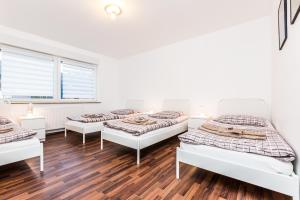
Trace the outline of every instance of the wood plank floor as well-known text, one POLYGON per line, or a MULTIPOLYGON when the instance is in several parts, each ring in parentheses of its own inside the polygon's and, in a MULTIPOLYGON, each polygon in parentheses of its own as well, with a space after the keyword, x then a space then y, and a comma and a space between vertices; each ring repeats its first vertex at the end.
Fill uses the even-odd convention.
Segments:
POLYGON ((38 159, 32 159, 25 161, 7 165, 0 167, 0 199, 119 199, 129 199, 133 200, 144 199, 199 199, 203 200, 207 199, 212 200, 280 200, 291 199, 286 196, 229 178, 190 166, 181 164, 181 180, 175 180, 175 149, 179 142, 177 137, 172 138, 142 151, 141 165, 137 168, 135 151, 109 142, 104 142, 104 150, 100 152, 100 141, 98 135, 87 136, 87 142, 85 146, 81 145, 82 139, 81 135, 73 133, 69 133, 66 141, 61 133, 53 135, 49 135, 45 144, 45 172, 41 175, 39 172, 39 163, 38 159))

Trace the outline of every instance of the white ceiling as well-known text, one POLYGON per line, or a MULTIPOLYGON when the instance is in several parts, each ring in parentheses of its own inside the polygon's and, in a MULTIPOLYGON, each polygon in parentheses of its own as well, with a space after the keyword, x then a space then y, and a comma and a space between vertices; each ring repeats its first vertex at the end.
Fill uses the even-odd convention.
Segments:
POLYGON ((123 0, 122 15, 114 20, 109 19, 105 14, 103 10, 104 4, 103 0, 0 0, 0 24, 6 26, 34 34, 81 48, 117 58, 120 58, 135 54, 186 39, 258 18, 265 16, 270 14, 271 4, 271 0, 123 0))

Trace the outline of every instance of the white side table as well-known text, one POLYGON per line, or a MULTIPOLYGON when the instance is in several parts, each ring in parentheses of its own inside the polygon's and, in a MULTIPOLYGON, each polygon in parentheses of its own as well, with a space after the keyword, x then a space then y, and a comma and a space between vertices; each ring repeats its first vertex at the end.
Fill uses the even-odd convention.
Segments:
POLYGON ((21 117, 20 118, 20 123, 22 128, 24 128, 36 131, 37 133, 36 137, 40 139, 40 141, 44 141, 46 140, 46 136, 45 132, 46 126, 45 117, 41 116, 23 116, 21 117))
POLYGON ((207 119, 208 121, 208 117, 206 117, 202 115, 200 116, 193 116, 189 117, 188 124, 188 129, 196 129, 200 127, 207 119))

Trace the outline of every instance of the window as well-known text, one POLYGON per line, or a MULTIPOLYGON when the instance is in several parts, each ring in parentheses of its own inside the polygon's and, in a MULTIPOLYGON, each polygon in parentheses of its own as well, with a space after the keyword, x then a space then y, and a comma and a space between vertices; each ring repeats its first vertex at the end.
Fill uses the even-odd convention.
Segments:
POLYGON ((10 97, 13 99, 52 99, 54 96, 54 63, 53 59, 40 56, 34 56, 23 53, 22 55, 21 53, 4 50, 2 51, 1 74, 1 85, 2 95, 10 97))
POLYGON ((66 101, 71 100, 96 101, 97 66, 92 64, 62 58, 55 56, 17 48, 5 46, 1 46, 0 53, 0 92, 4 97, 9 98, 13 101, 32 101, 36 100, 41 101, 66 101))
POLYGON ((96 99, 96 67, 91 65, 86 65, 88 64, 83 65, 79 63, 67 61, 61 61, 61 98, 64 99, 96 99))

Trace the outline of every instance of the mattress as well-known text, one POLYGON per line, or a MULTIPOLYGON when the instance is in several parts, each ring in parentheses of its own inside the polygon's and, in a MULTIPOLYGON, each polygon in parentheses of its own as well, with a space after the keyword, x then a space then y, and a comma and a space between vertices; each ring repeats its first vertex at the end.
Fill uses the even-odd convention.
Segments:
POLYGON ((187 131, 187 127, 188 121, 184 121, 182 122, 169 127, 162 128, 148 132, 139 136, 135 136, 129 133, 123 131, 105 127, 103 131, 102 132, 103 139, 107 140, 133 148, 137 148, 136 144, 137 140, 139 140, 141 149, 166 139, 181 133, 185 131, 187 131))
MULTIPOLYGON (((70 130, 81 133, 91 133, 98 132, 102 131, 104 127, 103 124, 106 121, 96 122, 92 122, 86 123, 77 121, 69 120, 65 122, 65 128, 68 130, 70 130)), ((110 119, 113 120, 118 120, 116 119, 110 119)), ((126 116, 130 116, 132 115, 128 115, 126 116)), ((109 121, 111 120, 106 120, 109 121)))
POLYGON ((68 130, 70 130, 81 133, 89 133, 98 132, 102 130, 103 128, 103 122, 84 123, 83 122, 73 121, 70 120, 65 123, 65 128, 68 130))
POLYGON ((212 157, 216 157, 220 159, 243 165, 268 172, 271 172, 286 175, 292 175, 293 171, 293 166, 291 162, 284 162, 274 158, 265 156, 248 153, 233 151, 228 150, 215 147, 208 146, 202 145, 194 145, 181 142, 180 144, 180 148, 186 151, 188 151, 196 154, 200 152, 208 156, 212 157))

